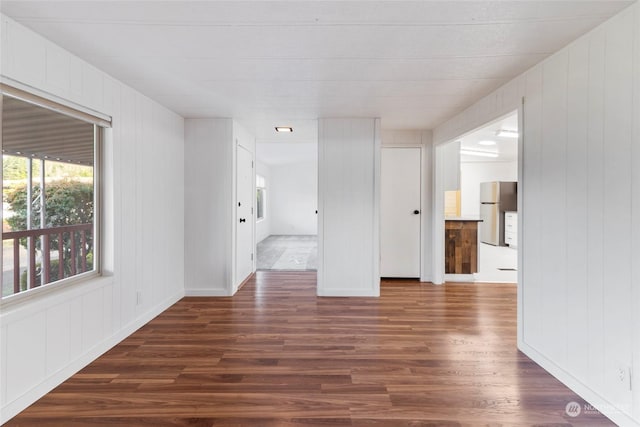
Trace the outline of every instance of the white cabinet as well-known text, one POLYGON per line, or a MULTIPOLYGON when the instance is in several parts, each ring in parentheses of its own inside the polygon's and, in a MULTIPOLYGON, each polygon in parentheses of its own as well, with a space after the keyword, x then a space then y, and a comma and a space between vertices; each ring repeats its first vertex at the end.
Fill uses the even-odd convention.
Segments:
POLYGON ((517 234, 518 224, 517 225, 518 219, 517 212, 507 211, 509 212, 505 212, 505 219, 504 223, 505 229, 504 231, 505 241, 506 244, 511 247, 516 248, 518 244, 518 238, 517 234))

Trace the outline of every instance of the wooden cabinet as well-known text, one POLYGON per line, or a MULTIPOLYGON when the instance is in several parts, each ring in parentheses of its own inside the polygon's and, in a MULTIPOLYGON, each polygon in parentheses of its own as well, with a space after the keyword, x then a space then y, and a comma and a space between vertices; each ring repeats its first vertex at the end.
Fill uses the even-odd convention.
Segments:
POLYGON ((505 244, 511 247, 516 248, 518 244, 518 237, 517 233, 518 225, 518 217, 517 212, 507 211, 509 212, 505 212, 505 244))
POLYGON ((450 274, 472 274, 478 271, 477 253, 478 229, 478 220, 445 220, 445 273, 450 274))

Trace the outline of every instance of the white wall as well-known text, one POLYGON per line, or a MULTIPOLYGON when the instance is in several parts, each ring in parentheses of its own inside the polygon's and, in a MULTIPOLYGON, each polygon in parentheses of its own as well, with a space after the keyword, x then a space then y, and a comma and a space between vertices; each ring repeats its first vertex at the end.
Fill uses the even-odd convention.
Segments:
POLYGON ((316 161, 304 162, 271 166, 271 182, 268 196, 270 201, 271 225, 271 235, 316 235, 318 222, 316 213, 318 202, 318 166, 316 161))
POLYGON ((432 204, 433 194, 432 171, 432 159, 433 155, 432 142, 432 132, 429 130, 385 130, 381 130, 381 143, 383 147, 422 147, 422 169, 421 232, 422 236, 421 243, 421 275, 420 280, 423 282, 428 282, 432 280, 432 231, 433 225, 432 204))
POLYGON ((6 421, 168 307, 183 296, 184 253, 183 242, 184 205, 182 195, 184 190, 183 149, 184 130, 183 119, 7 17, 1 16, 2 81, 27 85, 46 96, 112 116, 114 124, 105 141, 104 210, 104 277, 42 293, 10 305, 3 304, 0 319, 0 422, 6 421), (142 299, 137 303, 137 292, 142 299))
POLYGON ((519 348, 620 425, 640 426, 640 277, 640 105, 640 4, 635 3, 630 7, 436 129, 435 142, 442 143, 516 109, 524 96, 524 139, 521 156, 520 254, 519 301, 519 348), (633 367, 633 391, 629 391, 629 367, 633 367))
POLYGON ((233 121, 229 119, 186 119, 185 124, 185 146, 184 150, 185 168, 185 190, 184 194, 185 212, 184 243, 185 251, 185 288, 187 295, 230 295, 233 275, 233 232, 235 223, 234 190, 233 180, 235 147, 233 140, 233 121))
POLYGON ((494 181, 518 181, 518 175, 517 160, 509 162, 460 162, 460 169, 461 209, 461 216, 467 216, 478 217, 480 214, 480 183, 494 181))
POLYGON ((318 271, 318 296, 379 296, 379 206, 380 152, 380 119, 320 119, 319 124, 319 178, 318 271))
POLYGON ((255 139, 243 126, 231 119, 225 118, 185 119, 184 161, 185 165, 185 187, 184 196, 185 218, 184 234, 185 264, 184 284, 186 296, 231 296, 237 289, 238 281, 235 270, 235 242, 236 210, 235 172, 237 146, 241 146, 253 153, 255 152, 255 139))
POLYGON ((271 235, 271 202, 270 198, 271 176, 271 168, 263 163, 256 161, 256 173, 264 177, 266 186, 266 197, 264 209, 264 219, 256 222, 256 242, 259 243, 270 235, 271 235))

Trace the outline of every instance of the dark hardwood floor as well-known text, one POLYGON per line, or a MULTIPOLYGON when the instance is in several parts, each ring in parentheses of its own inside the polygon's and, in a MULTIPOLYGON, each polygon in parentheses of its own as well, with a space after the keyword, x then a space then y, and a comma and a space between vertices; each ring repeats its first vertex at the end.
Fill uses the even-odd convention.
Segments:
POLYGON ((568 417, 564 409, 570 401, 585 402, 516 349, 516 286, 500 284, 449 284, 441 286, 408 281, 383 281, 380 298, 319 298, 315 296, 315 273, 258 272, 233 298, 185 298, 11 420, 7 426, 220 426, 519 426, 604 426, 613 424, 598 413, 568 417))

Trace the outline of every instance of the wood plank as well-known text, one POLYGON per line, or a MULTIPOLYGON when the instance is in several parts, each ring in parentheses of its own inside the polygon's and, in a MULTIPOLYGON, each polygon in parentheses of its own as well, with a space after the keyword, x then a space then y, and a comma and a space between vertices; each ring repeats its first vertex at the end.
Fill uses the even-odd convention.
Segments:
POLYGON ((575 420, 564 413, 568 401, 585 402, 516 349, 516 286, 509 284, 448 284, 440 286, 408 280, 382 281, 381 298, 317 298, 314 272, 259 272, 232 298, 184 298, 6 424, 10 426, 38 425, 49 426, 124 425, 182 426, 190 425, 279 426, 344 426, 475 425, 479 423, 501 425, 566 425, 577 422, 600 426, 614 425, 600 414, 583 414, 575 420))
POLYGON ((478 227, 476 221, 445 221, 445 273, 468 274, 477 272, 477 233, 478 227))

